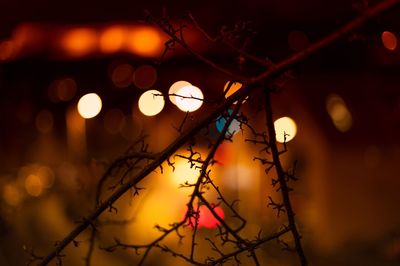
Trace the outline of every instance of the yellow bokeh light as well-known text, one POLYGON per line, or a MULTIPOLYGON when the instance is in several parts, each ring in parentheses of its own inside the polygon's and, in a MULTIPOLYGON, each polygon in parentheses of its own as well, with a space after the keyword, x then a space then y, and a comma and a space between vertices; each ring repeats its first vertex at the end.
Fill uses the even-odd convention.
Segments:
POLYGON ((162 93, 156 90, 148 90, 141 95, 138 102, 139 109, 144 115, 148 116, 152 116, 156 115, 161 112, 164 107, 165 103, 162 93))
POLYGON ((384 31, 381 36, 381 39, 383 44, 388 50, 392 50, 392 51, 396 49, 397 45, 397 37, 392 32, 388 31, 384 31))
POLYGON ((102 106, 102 102, 100 97, 95 93, 90 93, 81 97, 79 101, 77 106, 79 114, 84 118, 87 119, 92 118, 96 116, 100 113, 102 106))
MULTIPOLYGON (((160 237, 160 231, 154 228, 155 225, 166 227, 173 222, 178 221, 184 217, 184 211, 186 197, 182 199, 182 196, 176 195, 180 191, 177 189, 173 189, 164 187, 162 188, 157 188, 150 193, 146 194, 146 199, 138 203, 141 205, 136 213, 128 212, 128 217, 135 216, 133 223, 129 223, 126 227, 126 235, 130 238, 135 238, 138 243, 146 243, 153 240, 156 237, 160 237)), ((172 241, 176 241, 176 237, 169 237, 164 240, 168 242, 172 241)))
POLYGON ((72 56, 83 56, 95 51, 97 47, 98 40, 97 34, 94 30, 87 28, 75 28, 77 29, 72 29, 66 32, 62 38, 62 48, 72 56))
POLYGON ((136 27, 129 31, 129 34, 127 42, 127 46, 130 51, 136 54, 147 57, 157 56, 161 52, 163 48, 163 44, 160 32, 154 28, 149 26, 143 26, 139 27, 136 27))
POLYGON ((172 94, 177 94, 180 89, 186 86, 190 86, 192 84, 186 81, 182 80, 180 81, 178 81, 172 84, 168 92, 170 101, 175 105, 176 105, 176 101, 177 97, 174 95, 172 94))
POLYGON ((339 131, 344 132, 348 131, 351 128, 352 124, 352 118, 351 114, 342 98, 336 94, 332 94, 328 96, 326 103, 326 107, 334 125, 339 131))
POLYGON ((199 165, 195 165, 191 167, 191 163, 186 159, 178 157, 176 157, 174 166, 175 170, 169 175, 173 183, 178 186, 187 182, 190 184, 192 184, 196 183, 198 178, 200 174, 200 170, 199 165))
POLYGON ((274 125, 276 133, 276 140, 281 143, 288 142, 292 140, 295 136, 297 132, 297 126, 294 120, 289 117, 284 117, 277 119, 274 123, 274 125))
POLYGON ((122 49, 124 42, 126 34, 126 29, 120 26, 112 26, 110 27, 109 27, 103 31, 100 37, 100 50, 104 53, 113 53, 118 51, 122 49))
POLYGON ((21 193, 15 185, 8 184, 4 186, 3 191, 3 198, 6 203, 11 206, 18 206, 22 199, 22 197, 21 193))
POLYGON ((41 195, 43 191, 43 185, 41 180, 38 175, 30 174, 32 175, 28 175, 25 180, 25 188, 28 194, 32 196, 37 197, 41 195))
POLYGON ((202 91, 197 87, 190 85, 189 86, 185 86, 180 89, 176 94, 178 95, 176 98, 176 106, 181 110, 185 112, 192 112, 197 110, 202 106, 204 97, 202 91))

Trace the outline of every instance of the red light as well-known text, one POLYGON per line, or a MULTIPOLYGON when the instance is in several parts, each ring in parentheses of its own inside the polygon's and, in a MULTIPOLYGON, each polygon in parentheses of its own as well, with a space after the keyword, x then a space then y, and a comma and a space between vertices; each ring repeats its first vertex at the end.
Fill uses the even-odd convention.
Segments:
MULTIPOLYGON (((203 205, 199 207, 199 213, 198 226, 199 228, 203 227, 208 228, 216 228, 220 223, 219 221, 205 205, 203 205)), ((222 208, 217 206, 213 208, 214 212, 222 219, 224 219, 224 213, 222 208)), ((191 218, 191 220, 188 224, 192 227, 194 226, 195 222, 194 218, 191 218)))

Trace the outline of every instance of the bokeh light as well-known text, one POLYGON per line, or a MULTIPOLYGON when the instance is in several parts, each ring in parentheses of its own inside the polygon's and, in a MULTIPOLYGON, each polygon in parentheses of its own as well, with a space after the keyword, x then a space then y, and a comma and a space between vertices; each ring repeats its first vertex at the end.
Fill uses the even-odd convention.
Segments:
POLYGON ((144 115, 148 116, 152 116, 156 115, 162 111, 164 107, 165 104, 164 97, 161 92, 160 92, 156 90, 148 90, 141 95, 138 102, 139 109, 144 115))
POLYGON ((159 55, 163 48, 163 44, 160 32, 153 27, 147 26, 141 26, 133 28, 129 31, 129 35, 127 41, 127 46, 130 51, 141 56, 148 57, 153 57, 159 55))
POLYGON ((68 101, 72 99, 76 93, 77 87, 75 80, 71 78, 67 78, 59 80, 57 87, 57 94, 58 98, 62 101, 68 101))
POLYGON ((49 98, 52 102, 67 101, 71 100, 74 97, 77 90, 77 85, 74 79, 70 78, 65 78, 61 79, 57 79, 52 82, 48 88, 48 96, 49 98))
POLYGON ((180 89, 186 86, 190 86, 192 84, 186 81, 182 80, 176 82, 171 85, 168 92, 170 101, 175 105, 176 105, 176 102, 177 96, 173 95, 176 94, 177 94, 180 89))
POLYGON ((233 94, 237 91, 242 87, 242 84, 239 82, 232 82, 232 83, 230 87, 229 86, 229 85, 231 82, 232 81, 228 81, 225 85, 224 87, 225 97, 226 98, 227 98, 233 94), (229 87, 229 91, 228 88, 228 86, 229 87))
POLYGON ((41 110, 36 117, 35 122, 37 130, 42 133, 48 133, 52 131, 54 122, 53 115, 49 110, 41 110))
POLYGON ((11 206, 15 206, 19 205, 22 199, 22 196, 20 191, 15 185, 11 184, 8 184, 3 187, 3 198, 6 203, 11 206))
POLYGON ((381 39, 383 44, 385 48, 392 51, 396 49, 397 45, 397 39, 396 35, 389 31, 384 31, 381 36, 381 39))
POLYGON ((276 133, 276 140, 281 143, 288 142, 292 140, 296 135, 297 131, 297 126, 294 120, 289 117, 284 117, 277 119, 274 123, 274 125, 276 133))
POLYGON ((326 106, 328 113, 330 116, 334 125, 339 131, 344 132, 348 131, 351 128, 352 124, 352 116, 345 103, 343 99, 339 96, 335 94, 332 94, 327 97, 326 104, 326 106))
POLYGON ((55 176, 55 175, 52 169, 46 166, 41 166, 37 169, 36 174, 39 178, 44 188, 50 188, 54 184, 55 176))
MULTIPOLYGON (((226 135, 234 135, 239 132, 241 128, 240 129, 241 124, 237 119, 233 119, 230 124, 226 133, 226 135)), ((221 133, 230 116, 233 112, 233 110, 228 110, 229 117, 220 116, 217 118, 216 123, 216 127, 218 131, 219 132, 221 133)))
POLYGON ((76 28, 67 31, 62 37, 62 41, 61 44, 63 49, 70 55, 76 57, 80 56, 84 56, 90 53, 93 53, 97 49, 98 39, 97 33, 93 30, 88 28, 76 28))
POLYGON ((177 93, 177 97, 176 102, 176 106, 181 110, 185 112, 192 112, 197 110, 202 106, 204 97, 202 91, 197 87, 190 85, 189 86, 185 86, 180 89, 177 93))
MULTIPOLYGON (((203 205, 199 207, 199 211, 198 226, 199 228, 203 227, 208 228, 216 228, 220 223, 218 219, 214 217, 214 216, 210 210, 204 205, 203 205)), ((223 220, 225 216, 222 208, 218 206, 213 208, 214 212, 223 220)), ((192 227, 195 223, 195 219, 191 217, 191 223, 189 223, 192 227)))
POLYGON ((96 116, 100 113, 102 106, 102 102, 100 97, 95 93, 90 93, 81 97, 78 103, 77 108, 79 113, 83 118, 87 119, 92 118, 96 116))
MULTIPOLYGON (((231 86, 229 88, 229 83, 230 85, 231 81, 229 81, 225 84, 224 88, 225 98, 227 98, 236 92, 240 89, 242 88, 242 84, 239 82, 232 82, 231 86)), ((247 96, 242 102, 244 104, 249 97, 249 96, 247 96)), ((237 104, 238 101, 236 101, 232 104, 237 104)))
POLYGON ((157 72, 155 68, 149 65, 145 65, 138 67, 134 73, 133 77, 133 81, 135 86, 141 89, 147 89, 154 85, 156 81, 157 77, 157 72))
POLYGON ((101 33, 99 45, 100 45, 100 50, 104 53, 114 53, 122 49, 123 47, 126 35, 126 29, 123 27, 115 25, 116 26, 112 26, 108 27, 101 33))
POLYGON ((0 61, 12 60, 16 52, 16 48, 15 43, 10 40, 8 40, 0 42, 0 61))
POLYGON ((232 189, 249 190, 253 188, 255 183, 255 178, 257 174, 258 169, 244 163, 238 161, 238 163, 227 165, 223 169, 222 178, 224 182, 224 185, 232 189))
POLYGON ((34 197, 37 197, 41 195, 43 191, 43 185, 41 180, 38 176, 34 174, 31 174, 27 176, 25 180, 25 188, 28 194, 34 197))
POLYGON ((112 72, 111 75, 111 79, 115 86, 119 88, 123 88, 127 87, 131 84, 132 76, 134 72, 134 71, 133 67, 129 64, 124 63, 126 64, 121 64, 115 67, 112 72))
POLYGON ((187 183, 192 184, 196 183, 198 178, 200 174, 200 170, 199 165, 191 165, 191 163, 186 159, 178 157, 175 157, 174 163, 175 171, 171 172, 169 176, 173 183, 174 184, 178 186, 187 182, 187 183))

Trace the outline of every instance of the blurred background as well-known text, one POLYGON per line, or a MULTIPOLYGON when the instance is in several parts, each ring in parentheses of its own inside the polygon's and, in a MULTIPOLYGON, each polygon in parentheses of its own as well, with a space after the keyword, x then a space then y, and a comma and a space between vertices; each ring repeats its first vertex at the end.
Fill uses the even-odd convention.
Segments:
MULTIPOLYGON (((127 1, 6 1, 0 3, 0 265, 23 265, 30 259, 24 248, 34 248, 36 254, 44 255, 75 226, 75 221, 86 215, 93 207, 95 186, 108 164, 142 136, 146 134, 151 151, 159 152, 179 135, 176 129, 189 111, 189 125, 213 108, 212 102, 223 96, 229 78, 203 64, 177 46, 160 60, 167 37, 156 27, 146 22, 146 9, 159 18, 166 12, 174 25, 186 23, 185 39, 194 50, 223 65, 252 76, 262 71, 222 44, 209 41, 187 19, 188 12, 192 13, 202 27, 214 37, 224 25, 232 29, 238 21, 245 21, 248 36, 247 49, 262 58, 278 61, 299 50, 343 24, 377 1, 325 1, 309 0, 259 1, 127 1), (169 98, 167 93, 179 93, 204 98, 204 102, 169 98)), ((400 185, 398 165, 400 161, 400 38, 400 10, 396 9, 369 23, 365 27, 294 68, 288 77, 278 79, 279 93, 273 97, 277 132, 290 131, 289 151, 282 157, 285 167, 290 168, 297 159, 300 182, 296 183, 292 198, 310 265, 398 265, 400 261, 400 197, 398 191, 400 185)), ((147 243, 159 234, 154 228, 155 223, 166 226, 183 218, 189 189, 177 188, 198 174, 184 159, 175 158, 177 168, 174 173, 167 165, 165 174, 154 173, 142 185, 147 189, 134 201, 128 196, 118 202, 118 214, 106 214, 103 219, 128 220, 125 224, 104 226, 98 244, 103 247, 113 243, 114 236, 128 243, 147 243)), ((252 239, 261 229, 264 234, 275 232, 284 221, 267 208, 268 195, 277 195, 270 185, 273 172, 265 177, 264 166, 252 160, 263 149, 244 140, 253 137, 247 130, 242 131, 235 120, 230 131, 236 132, 233 143, 223 143, 217 154, 218 163, 213 170, 213 177, 230 201, 240 199, 238 208, 248 221, 243 235, 252 239)), ((278 243, 265 244, 258 252, 264 265, 295 265, 296 257, 280 249, 278 243)), ((96 249, 92 265, 136 265, 138 258, 133 251, 118 251, 111 254, 96 249)), ((242 111, 256 128, 263 130, 263 104, 258 94, 250 97, 243 105, 242 111)), ((88 231, 79 237, 80 245, 66 248, 64 265, 82 265, 89 236, 88 231)), ((167 255, 149 257, 148 265, 187 265, 167 255)), ((215 224, 210 217, 199 230, 201 239, 215 235, 215 224)), ((204 247, 199 247, 199 257, 216 256, 204 242, 204 247)), ((221 119, 210 126, 210 137, 221 131, 221 119)), ((195 149, 205 157, 207 150, 206 142, 200 140, 195 149)), ((165 243, 184 251, 187 247, 177 244, 177 238, 171 237, 165 243)), ((208 198, 217 201, 216 196, 209 192, 208 198)), ((233 220, 227 211, 224 220, 233 220)), ((235 83, 232 90, 239 88, 241 84, 235 83)), ((183 148, 179 154, 188 154, 183 148)))

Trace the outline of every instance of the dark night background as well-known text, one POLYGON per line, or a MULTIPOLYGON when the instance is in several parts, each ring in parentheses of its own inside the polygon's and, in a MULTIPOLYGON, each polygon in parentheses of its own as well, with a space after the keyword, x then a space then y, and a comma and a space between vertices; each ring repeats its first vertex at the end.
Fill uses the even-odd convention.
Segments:
MULTIPOLYGON (((16 1, 0 0, 0 265, 23 265, 28 257, 22 250, 23 245, 32 246, 42 254, 72 228, 74 219, 84 215, 92 206, 93 191, 100 170, 92 161, 109 161, 117 156, 142 133, 147 133, 153 150, 159 151, 177 136, 170 125, 178 124, 184 114, 167 100, 163 111, 155 117, 146 117, 140 113, 136 103, 144 90, 137 87, 129 76, 128 84, 118 84, 115 69, 124 64, 132 67, 132 72, 144 65, 151 65, 157 72, 157 79, 152 87, 166 94, 170 85, 179 79, 187 80, 202 89, 205 98, 217 99, 228 79, 178 48, 172 52, 160 63, 156 62, 156 56, 137 53, 122 48, 113 52, 104 52, 95 44, 80 54, 72 54, 62 48, 64 35, 68 30, 84 28, 96 33, 97 39, 108 27, 119 26, 134 28, 145 24, 146 10, 159 17, 165 10, 173 22, 190 23, 186 16, 189 11, 210 35, 217 35, 222 26, 231 26, 240 21, 249 21, 254 34, 247 47, 251 53, 277 62, 339 27, 361 12, 367 1, 339 1, 295 0, 267 1, 258 0, 214 1, 16 1), (68 112, 73 109, 81 96, 94 91, 102 97, 103 109, 97 117, 83 122, 85 129, 83 140, 78 130, 68 127, 68 112), (43 169, 52 180, 49 186, 31 194, 26 181, 30 173, 43 169), (65 100, 52 97, 52 89, 67 79, 66 92, 72 88, 73 93, 65 100)), ((287 160, 298 158, 301 164, 301 180, 294 201, 311 265, 398 265, 400 261, 400 198, 399 194, 400 178, 398 166, 400 159, 400 12, 397 8, 369 22, 358 31, 308 59, 291 70, 291 78, 285 81, 274 102, 276 116, 290 116, 296 121, 298 129, 287 160), (335 123, 329 102, 341 105, 346 125, 335 123), (385 32, 391 36, 388 45, 385 32)), ((188 42, 195 50, 226 66, 237 65, 240 60, 233 51, 207 41, 194 27, 188 27, 188 42)), ((262 227, 269 224, 263 198, 271 189, 235 187, 229 192, 254 208, 254 214, 249 214, 249 221, 262 227)), ((93 265, 132 265, 128 252, 104 256, 98 251, 99 260, 93 265)), ((256 151, 252 146, 229 147, 235 154, 230 163, 239 165, 248 163, 256 151)), ((273 254, 282 251, 265 248, 265 257, 273 265, 293 265, 291 261, 273 254)), ((243 109, 255 118, 261 104, 256 97, 251 97, 243 109)), ((65 265, 76 265, 85 254, 71 249, 65 265)), ((245 61, 240 67, 247 75, 262 71, 245 61)), ((182 265, 167 259, 162 263, 154 258, 153 265, 182 265)), ((141 222, 133 227, 140 231, 150 214, 145 213, 141 222)), ((257 176, 256 186, 268 187, 269 183, 257 176)), ((194 113, 200 116, 207 113, 207 104, 194 113)), ((153 192, 166 193, 155 182, 153 192)), ((116 232, 112 229, 106 239, 116 232)), ((178 214, 164 219, 175 219, 178 214)), ((379 1, 369 1, 370 6, 379 1)))

